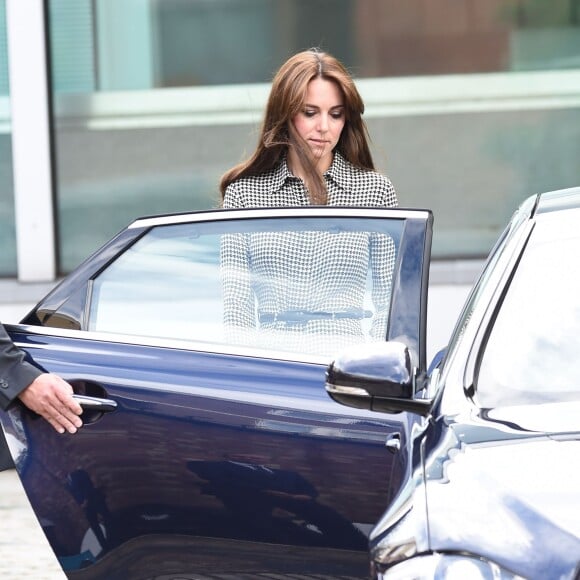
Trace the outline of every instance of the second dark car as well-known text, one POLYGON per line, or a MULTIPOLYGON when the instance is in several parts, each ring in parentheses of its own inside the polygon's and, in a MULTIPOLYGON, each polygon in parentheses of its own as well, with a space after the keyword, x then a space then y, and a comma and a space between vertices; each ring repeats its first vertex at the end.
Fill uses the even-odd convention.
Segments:
POLYGON ((401 489, 370 535, 373 577, 383 580, 413 579, 578 579, 580 573, 580 277, 580 187, 531 197, 517 211, 492 252, 483 273, 471 293, 442 360, 430 377, 419 383, 405 343, 376 345, 374 351, 350 349, 330 368, 328 390, 332 397, 345 404, 375 409, 386 414, 407 411, 420 418, 407 447, 401 450, 409 460, 401 489), (396 375, 390 370, 399 367, 407 370, 396 375))

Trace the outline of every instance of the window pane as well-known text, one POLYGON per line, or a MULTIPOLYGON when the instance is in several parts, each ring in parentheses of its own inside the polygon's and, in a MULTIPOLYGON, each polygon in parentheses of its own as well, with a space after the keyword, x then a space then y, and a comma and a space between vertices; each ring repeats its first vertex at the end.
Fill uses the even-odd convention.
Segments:
POLYGON ((5 0, 0 0, 0 246, 2 250, 0 254, 0 276, 16 276, 16 249, 14 203, 13 181, 12 174, 12 159, 10 117, 7 46, 6 15, 5 0))
POLYGON ((541 70, 559 68, 578 68, 580 64, 580 8, 577 0, 519 0, 515 2, 511 0, 466 0, 460 3, 453 0, 436 0, 431 2, 387 0, 359 0, 356 4, 358 11, 358 29, 366 33, 360 36, 360 63, 363 69, 361 76, 421 75, 511 71, 516 70, 541 70))
MULTIPOLYGON (((98 0, 96 4, 99 16, 99 51, 108 42, 115 44, 125 35, 128 46, 140 42, 148 49, 139 57, 136 52, 131 63, 125 58, 125 73, 130 73, 132 63, 149 59, 156 74, 148 88, 260 82, 269 82, 272 74, 287 55, 311 46, 321 46, 341 59, 359 78, 576 68, 580 66, 580 3, 576 0, 522 0, 515 2, 508 0, 466 0, 458 4, 455 0, 436 0, 432 2, 388 0, 213 0, 153 0, 148 3, 137 0, 98 0)), ((107 86, 108 90, 128 89, 122 75, 117 75, 118 86, 107 86)), ((99 66, 111 66, 101 59, 99 66)))
POLYGON ((309 219, 301 220, 228 221, 228 225, 185 224, 154 228, 97 277, 93 285, 89 325, 90 330, 161 337, 311 354, 330 355, 345 345, 368 341, 380 341, 386 338, 396 247, 403 228, 403 221, 345 219, 340 221, 309 219))
POLYGON ((436 220, 433 243, 434 258, 484 258, 514 208, 531 193, 573 186, 580 182, 580 71, 579 0, 504 0, 432 0, 276 0, 49 0, 53 71, 60 265, 66 273, 136 216, 216 207, 219 203, 218 184, 220 176, 254 150, 272 74, 292 52, 317 45, 337 56, 352 70, 365 102, 375 164, 393 180, 402 206, 433 208, 436 220))
POLYGON ((560 211, 541 216, 532 234, 501 307, 485 349, 477 381, 478 400, 483 407, 490 408, 506 405, 520 405, 580 399, 580 368, 576 361, 580 345, 580 262, 564 258, 580 254, 580 237, 578 230, 580 210, 573 210, 562 216, 560 211))
POLYGON ((7 51, 7 41, 6 18, 6 0, 0 0, 0 97, 6 97, 9 93, 8 66, 7 51))
POLYGON ((94 52, 94 20, 91 5, 91 0, 60 0, 49 3, 49 20, 52 24, 50 32, 50 41, 52 72, 52 81, 55 89, 58 93, 69 92, 80 93, 94 90, 96 78, 94 52))

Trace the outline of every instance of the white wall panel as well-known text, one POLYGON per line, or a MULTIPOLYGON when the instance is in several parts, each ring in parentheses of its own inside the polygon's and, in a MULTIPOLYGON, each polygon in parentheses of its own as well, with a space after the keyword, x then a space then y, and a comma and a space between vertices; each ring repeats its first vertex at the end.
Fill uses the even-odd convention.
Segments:
POLYGON ((6 6, 11 104, 12 140, 17 246, 18 279, 23 282, 55 279, 56 270, 55 245, 55 227, 53 211, 53 189, 49 112, 49 93, 48 86, 44 10, 43 0, 7 0, 6 6))

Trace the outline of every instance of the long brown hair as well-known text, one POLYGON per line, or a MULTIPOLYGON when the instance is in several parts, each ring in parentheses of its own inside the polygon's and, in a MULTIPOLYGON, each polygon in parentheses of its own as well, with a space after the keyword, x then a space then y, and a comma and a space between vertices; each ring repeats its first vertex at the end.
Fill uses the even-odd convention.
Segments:
POLYGON ((296 54, 285 62, 274 77, 263 121, 258 145, 254 153, 248 160, 237 165, 223 175, 220 182, 222 198, 228 185, 239 178, 261 174, 275 167, 285 156, 289 147, 295 151, 311 185, 311 202, 325 203, 327 195, 326 186, 312 159, 308 145, 297 133, 291 120, 299 113, 306 98, 308 83, 317 77, 334 82, 340 90, 344 99, 345 115, 345 124, 335 150, 339 151, 350 163, 364 169, 375 170, 368 142, 368 131, 362 116, 364 109, 364 104, 351 76, 344 66, 334 57, 317 49, 311 49, 296 54))

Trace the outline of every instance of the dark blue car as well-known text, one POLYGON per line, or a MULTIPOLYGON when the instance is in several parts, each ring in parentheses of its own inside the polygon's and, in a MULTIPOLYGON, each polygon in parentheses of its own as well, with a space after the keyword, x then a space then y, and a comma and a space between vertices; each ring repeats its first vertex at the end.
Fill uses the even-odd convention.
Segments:
POLYGON ((350 409, 334 403, 325 392, 325 373, 336 352, 357 344, 377 344, 406 335, 417 368, 425 368, 424 320, 432 218, 428 211, 333 208, 325 207, 204 212, 138 219, 72 273, 9 332, 36 364, 68 379, 83 402, 85 426, 75 436, 59 435, 44 421, 17 405, 1 417, 8 443, 32 506, 61 565, 70 578, 155 578, 231 576, 362 578, 368 576, 368 534, 398 489, 408 468, 405 453, 392 453, 390 440, 406 442, 412 416, 379 414, 363 409, 350 409))
POLYGON ((426 321, 432 218, 429 211, 400 209, 314 208, 217 211, 138 219, 71 274, 10 332, 37 365, 68 378, 83 404, 85 425, 77 435, 58 435, 47 423, 17 405, 1 417, 10 448, 31 504, 68 578, 366 578, 370 573, 376 578, 577 578, 580 558, 579 368, 580 286, 580 188, 531 198, 520 208, 501 237, 468 300, 443 358, 427 373, 426 321))

